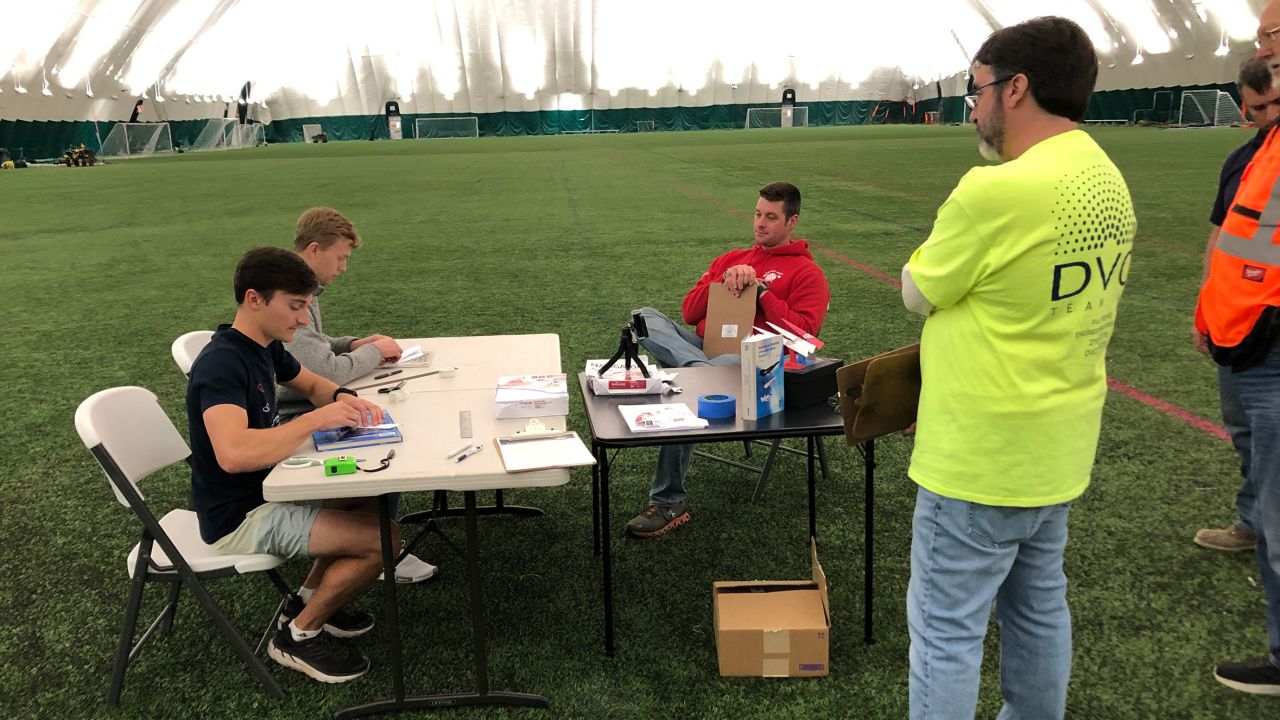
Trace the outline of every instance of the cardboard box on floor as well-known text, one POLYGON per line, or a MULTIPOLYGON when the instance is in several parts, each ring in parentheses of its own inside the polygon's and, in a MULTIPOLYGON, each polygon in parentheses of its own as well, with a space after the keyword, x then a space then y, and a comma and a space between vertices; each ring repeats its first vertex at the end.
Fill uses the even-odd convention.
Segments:
POLYGON ((722 282, 712 282, 709 288, 708 309, 704 331, 704 353, 710 358, 725 354, 739 354, 742 340, 751 334, 756 312, 756 291, 754 285, 748 287, 738 297, 734 297, 722 282))
POLYGON ((807 677, 827 676, 829 672, 830 615, 826 577, 817 559, 816 542, 811 539, 812 580, 786 581, 713 582, 714 623, 720 676, 807 677))

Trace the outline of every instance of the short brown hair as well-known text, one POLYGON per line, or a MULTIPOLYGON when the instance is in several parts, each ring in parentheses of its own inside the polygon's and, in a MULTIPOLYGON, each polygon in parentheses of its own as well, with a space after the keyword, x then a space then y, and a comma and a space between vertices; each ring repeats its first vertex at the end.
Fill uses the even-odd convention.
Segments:
POLYGON ((361 246, 361 240, 351 221, 335 209, 327 207, 315 207, 303 212, 298 221, 294 241, 295 251, 303 251, 313 242, 317 244, 321 250, 327 249, 340 239, 348 239, 353 249, 361 246))
POLYGON ((988 37, 975 55, 975 64, 987 65, 997 80, 1023 73, 1028 78, 1031 94, 1036 104, 1047 113, 1078 122, 1085 116, 1098 74, 1098 62, 1094 47, 1085 31, 1072 21, 1062 17, 1039 17, 997 30, 988 37))
POLYGON ((759 189, 759 196, 770 202, 783 201, 784 219, 788 219, 799 213, 801 205, 801 195, 799 190, 792 184, 785 182, 773 182, 759 189))
POLYGON ((1272 88, 1272 77, 1266 60, 1252 57, 1241 63, 1236 86, 1242 91, 1246 87, 1261 95, 1266 95, 1272 88))
POLYGON ((314 295, 319 285, 316 276, 307 264, 296 254, 277 247, 258 247, 250 250, 242 257, 235 269, 233 280, 234 295, 237 305, 243 304, 248 289, 255 290, 268 303, 277 291, 300 296, 314 295))

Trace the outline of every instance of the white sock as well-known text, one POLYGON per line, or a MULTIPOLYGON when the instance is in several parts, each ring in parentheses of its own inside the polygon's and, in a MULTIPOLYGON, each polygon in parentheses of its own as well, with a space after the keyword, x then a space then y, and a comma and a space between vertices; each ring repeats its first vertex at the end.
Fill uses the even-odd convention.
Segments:
POLYGON ((297 594, 302 600, 305 603, 309 602, 310 598, 316 590, 314 588, 310 588, 303 586, 299 590, 297 594))
POLYGON ((292 620, 289 624, 291 635, 294 641, 303 641, 317 636, 322 631, 319 629, 309 631, 298 629, 292 620))

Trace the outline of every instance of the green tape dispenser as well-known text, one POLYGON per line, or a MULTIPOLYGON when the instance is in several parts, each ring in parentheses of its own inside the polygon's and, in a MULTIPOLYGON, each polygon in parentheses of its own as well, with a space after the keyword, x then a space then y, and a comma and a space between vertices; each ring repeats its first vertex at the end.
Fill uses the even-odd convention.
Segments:
POLYGON ((338 456, 340 457, 329 458, 324 461, 324 470, 326 477, 356 473, 358 470, 356 458, 349 456, 338 456))

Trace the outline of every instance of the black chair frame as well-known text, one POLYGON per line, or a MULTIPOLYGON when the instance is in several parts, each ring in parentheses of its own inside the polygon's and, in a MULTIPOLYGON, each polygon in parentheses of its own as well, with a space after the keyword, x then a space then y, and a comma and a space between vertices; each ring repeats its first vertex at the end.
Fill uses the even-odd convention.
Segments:
POLYGON ((118 705, 124 682, 125 671, 158 627, 166 634, 171 634, 181 588, 186 586, 266 691, 278 700, 287 695, 256 654, 269 638, 292 590, 276 568, 264 572, 283 597, 255 651, 251 649, 204 586, 203 581, 240 574, 232 567, 202 573, 193 571, 138 492, 106 449, 100 444, 89 450, 102 467, 111 483, 127 501, 143 526, 139 551, 131 575, 122 628, 113 664, 107 700, 110 705, 118 705), (166 605, 134 645, 133 641, 144 589, 148 581, 168 584, 166 605), (160 566, 152 557, 153 548, 157 543, 173 564, 160 566))

